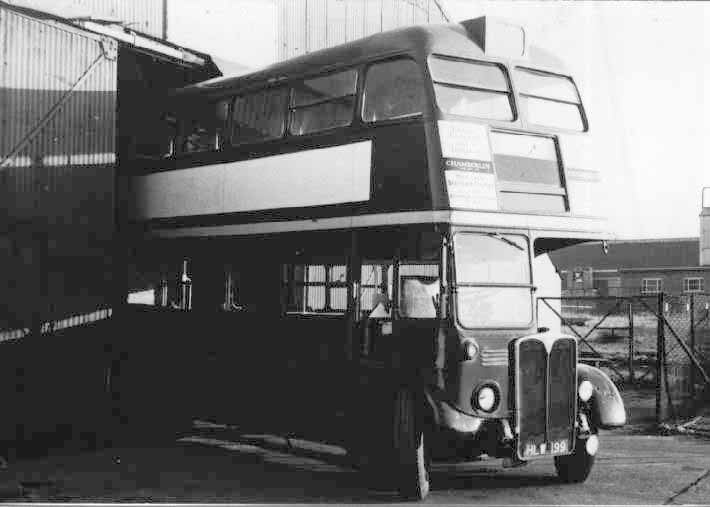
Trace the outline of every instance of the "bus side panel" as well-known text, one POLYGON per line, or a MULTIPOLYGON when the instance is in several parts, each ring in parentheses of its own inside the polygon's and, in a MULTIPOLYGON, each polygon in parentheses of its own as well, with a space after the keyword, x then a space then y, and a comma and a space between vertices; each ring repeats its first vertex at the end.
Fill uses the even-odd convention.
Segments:
POLYGON ((288 315, 281 320, 283 350, 287 355, 278 390, 279 394, 276 398, 290 424, 289 431, 311 433, 315 436, 328 436, 333 426, 333 417, 343 402, 342 393, 342 384, 344 379, 345 341, 347 321, 345 316, 299 315, 288 315))
POLYGON ((380 126, 370 129, 374 134, 373 160, 374 164, 372 187, 372 203, 367 208, 382 211, 423 210, 431 209, 432 202, 430 186, 428 180, 426 137, 423 123, 419 121, 380 126))

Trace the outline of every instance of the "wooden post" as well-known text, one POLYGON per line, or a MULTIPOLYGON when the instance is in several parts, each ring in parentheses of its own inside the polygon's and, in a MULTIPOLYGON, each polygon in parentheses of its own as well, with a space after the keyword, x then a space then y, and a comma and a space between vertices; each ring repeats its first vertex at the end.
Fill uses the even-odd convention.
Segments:
POLYGON ((633 308, 633 300, 631 300, 628 305, 628 328, 629 350, 628 366, 629 368, 629 382, 632 386, 635 382, 634 361, 635 348, 634 337, 634 331, 633 308))
POLYGON ((664 420, 666 415, 666 411, 663 406, 664 391, 668 387, 664 385, 663 376, 665 361, 665 325, 663 317, 664 305, 663 293, 659 293, 657 299, 657 348, 656 381, 656 422, 659 426, 664 420))
MULTIPOLYGON (((690 328, 690 339, 689 346, 691 354, 695 354, 696 339, 695 332, 695 321, 694 317, 695 295, 691 293, 690 296, 689 310, 690 328)), ((690 366, 689 371, 690 394, 692 400, 695 400, 695 367, 691 359, 689 362, 690 366)))

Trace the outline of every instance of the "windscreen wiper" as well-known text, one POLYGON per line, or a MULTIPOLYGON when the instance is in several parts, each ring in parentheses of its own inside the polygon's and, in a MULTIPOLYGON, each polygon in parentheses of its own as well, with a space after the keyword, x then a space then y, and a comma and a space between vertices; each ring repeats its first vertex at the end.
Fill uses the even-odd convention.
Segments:
POLYGON ((498 233, 487 233, 488 236, 498 239, 520 250, 521 251, 525 251, 525 248, 521 246, 515 242, 503 236, 498 233))

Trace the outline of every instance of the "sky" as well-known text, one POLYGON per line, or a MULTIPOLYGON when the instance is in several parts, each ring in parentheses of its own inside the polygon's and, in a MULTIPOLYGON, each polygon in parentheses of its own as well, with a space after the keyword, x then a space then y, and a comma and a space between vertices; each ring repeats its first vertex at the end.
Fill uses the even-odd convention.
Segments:
MULTIPOLYGON (((589 119, 593 150, 591 159, 604 178, 604 198, 599 204, 600 213, 608 217, 611 231, 618 239, 698 236, 702 188, 710 185, 710 100, 705 91, 706 77, 710 80, 710 4, 694 2, 587 2, 484 0, 441 0, 453 22, 488 14, 525 27, 527 41, 551 51, 564 60, 578 84, 589 119)), ((268 0, 168 0, 168 36, 172 41, 251 67, 260 67, 276 60, 276 5, 268 0)))

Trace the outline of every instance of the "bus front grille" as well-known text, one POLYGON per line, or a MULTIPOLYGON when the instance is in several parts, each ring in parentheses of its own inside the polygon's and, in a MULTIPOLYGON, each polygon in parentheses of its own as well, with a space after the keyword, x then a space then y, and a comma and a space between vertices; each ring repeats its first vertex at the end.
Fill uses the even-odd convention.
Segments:
POLYGON ((507 348, 494 349, 488 348, 483 348, 481 352, 481 364, 484 366, 507 366, 509 363, 509 354, 507 348))
POLYGON ((530 459, 540 456, 571 453, 574 443, 574 427, 576 416, 576 340, 566 337, 544 341, 536 337, 518 339, 513 353, 517 441, 517 452, 520 459, 530 459))

